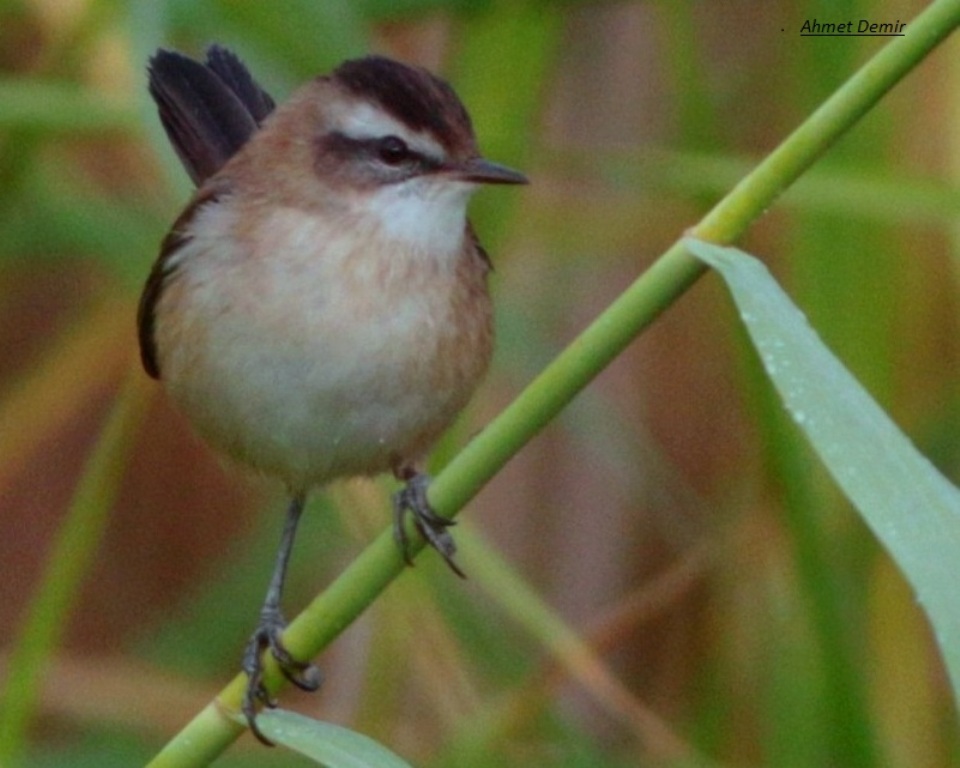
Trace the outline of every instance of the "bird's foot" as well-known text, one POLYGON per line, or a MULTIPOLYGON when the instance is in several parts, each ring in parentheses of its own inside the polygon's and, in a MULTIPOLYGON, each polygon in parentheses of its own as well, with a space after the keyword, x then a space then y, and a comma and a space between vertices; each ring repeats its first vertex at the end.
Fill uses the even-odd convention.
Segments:
POLYGON ((456 521, 438 515, 428 503, 427 492, 431 479, 427 474, 411 471, 400 476, 407 484, 393 496, 394 519, 394 534, 407 565, 413 565, 409 549, 410 542, 406 532, 405 519, 407 514, 411 514, 416 528, 427 542, 442 556, 447 564, 458 576, 465 578, 465 574, 452 559, 457 549, 454 540, 447 528, 454 525, 456 521))
POLYGON ((257 725, 256 720, 259 705, 274 708, 277 703, 265 686, 263 652, 268 649, 286 678, 296 686, 308 692, 316 691, 321 686, 322 676, 316 665, 295 659, 287 650, 281 641, 281 634, 287 623, 278 609, 265 608, 261 613, 259 624, 247 643, 242 660, 242 668, 249 678, 242 705, 242 711, 251 730, 258 740, 268 746, 273 746, 272 742, 266 738, 257 725))

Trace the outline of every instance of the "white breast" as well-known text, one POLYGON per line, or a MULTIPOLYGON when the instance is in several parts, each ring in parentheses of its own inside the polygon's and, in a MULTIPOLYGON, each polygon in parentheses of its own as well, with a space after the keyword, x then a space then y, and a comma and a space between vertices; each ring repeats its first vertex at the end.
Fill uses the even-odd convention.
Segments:
POLYGON ((375 192, 370 204, 370 213, 377 218, 384 237, 426 254, 447 254, 455 258, 459 253, 462 243, 467 203, 476 186, 466 182, 448 181, 441 183, 427 177, 418 177, 399 184, 386 185, 375 192))

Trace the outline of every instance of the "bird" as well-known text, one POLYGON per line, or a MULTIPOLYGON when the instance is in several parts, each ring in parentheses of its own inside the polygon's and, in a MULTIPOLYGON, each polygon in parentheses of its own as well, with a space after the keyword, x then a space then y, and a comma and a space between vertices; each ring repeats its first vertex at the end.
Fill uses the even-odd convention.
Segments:
POLYGON ((466 215, 468 200, 481 185, 525 185, 527 176, 481 156, 469 114, 449 83, 425 69, 379 55, 351 59, 306 83, 279 107, 234 52, 215 43, 202 60, 161 48, 148 60, 148 86, 163 128, 197 189, 163 240, 141 295, 136 322, 142 363, 203 440, 228 459, 281 482, 289 497, 280 545, 257 625, 245 646, 241 666, 248 680, 241 707, 253 735, 270 745, 255 721, 260 707, 277 705, 264 686, 264 653, 270 652, 289 681, 310 692, 320 687, 321 674, 314 664, 292 657, 281 641, 286 622, 281 606, 286 569, 308 493, 338 478, 392 473, 403 485, 393 498, 393 531, 406 562, 411 564, 406 518, 459 576, 450 520, 434 512, 426 497, 430 479, 420 468, 432 445, 464 408, 488 368, 493 350, 493 310, 487 283, 492 265, 466 215))

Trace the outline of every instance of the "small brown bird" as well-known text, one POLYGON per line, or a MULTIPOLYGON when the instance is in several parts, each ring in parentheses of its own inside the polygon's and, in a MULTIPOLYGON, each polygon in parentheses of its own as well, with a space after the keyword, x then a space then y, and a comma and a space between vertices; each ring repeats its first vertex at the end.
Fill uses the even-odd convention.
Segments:
POLYGON ((404 517, 411 514, 416 528, 458 574, 448 520, 431 511, 425 495, 429 479, 416 466, 465 405, 488 367, 492 349, 492 309, 486 283, 491 264, 466 218, 467 201, 480 184, 523 184, 525 176, 481 158, 468 114, 449 84, 427 72, 377 55, 345 62, 329 75, 316 77, 277 109, 236 55, 213 45, 203 63, 162 49, 149 62, 149 86, 165 130, 198 190, 167 235, 143 292, 138 317, 141 354, 146 373, 159 379, 202 437, 224 454, 284 483, 291 497, 278 556, 257 627, 247 645, 242 665, 250 679, 242 708, 253 732, 266 743, 254 720, 259 703, 273 705, 263 683, 262 651, 269 649, 290 681, 309 691, 320 686, 316 667, 291 657, 280 640, 285 621, 280 606, 287 561, 308 490, 339 477, 391 472, 406 485, 394 498, 394 531, 409 563, 404 517))

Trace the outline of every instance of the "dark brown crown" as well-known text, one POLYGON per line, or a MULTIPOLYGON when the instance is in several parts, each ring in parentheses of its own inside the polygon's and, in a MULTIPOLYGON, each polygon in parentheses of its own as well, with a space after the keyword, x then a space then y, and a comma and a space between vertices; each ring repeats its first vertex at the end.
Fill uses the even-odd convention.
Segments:
POLYGON ((414 67, 380 56, 370 56, 344 62, 333 72, 332 79, 355 96, 373 101, 412 130, 429 132, 448 151, 473 147, 475 140, 472 125, 466 109, 449 84, 422 68, 414 67))

